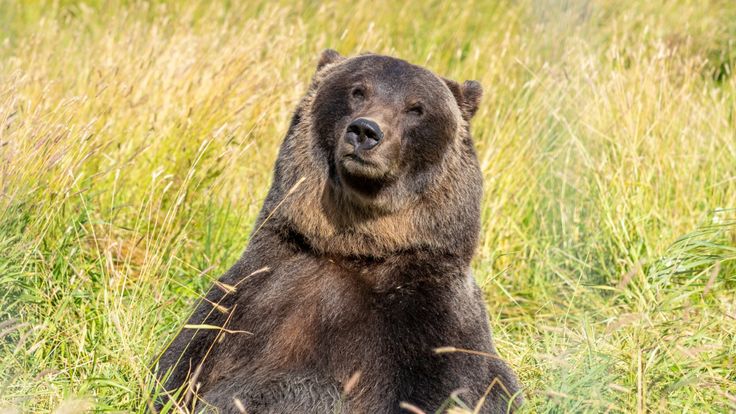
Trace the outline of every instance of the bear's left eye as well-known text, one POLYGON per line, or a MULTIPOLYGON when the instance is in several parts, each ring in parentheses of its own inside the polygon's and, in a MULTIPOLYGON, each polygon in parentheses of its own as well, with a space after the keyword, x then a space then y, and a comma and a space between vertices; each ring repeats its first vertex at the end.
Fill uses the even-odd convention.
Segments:
POLYGON ((411 115, 416 116, 418 117, 423 115, 424 113, 424 107, 420 104, 414 104, 410 106, 409 106, 406 112, 411 115))
POLYGON ((365 92, 364 88, 360 87, 356 87, 351 91, 351 95, 354 99, 359 100, 363 100, 365 97, 365 92))

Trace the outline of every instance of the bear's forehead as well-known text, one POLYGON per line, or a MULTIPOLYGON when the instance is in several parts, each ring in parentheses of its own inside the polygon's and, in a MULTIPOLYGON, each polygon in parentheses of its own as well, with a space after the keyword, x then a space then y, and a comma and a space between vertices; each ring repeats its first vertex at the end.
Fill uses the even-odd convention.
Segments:
POLYGON ((363 79, 368 81, 392 84, 396 86, 402 85, 407 86, 415 83, 420 84, 426 88, 431 86, 442 88, 443 86, 439 78, 434 74, 425 68, 415 65, 403 60, 387 56, 377 55, 361 55, 347 60, 343 65, 343 74, 351 78, 363 79))

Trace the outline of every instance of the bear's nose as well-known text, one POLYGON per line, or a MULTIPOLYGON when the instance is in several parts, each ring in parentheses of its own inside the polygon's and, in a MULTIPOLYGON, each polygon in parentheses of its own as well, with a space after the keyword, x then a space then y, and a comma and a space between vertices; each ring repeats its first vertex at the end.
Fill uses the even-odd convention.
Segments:
POLYGON ((345 136, 345 141, 349 144, 353 146, 356 151, 361 150, 369 150, 377 146, 383 137, 383 134, 378 124, 370 119, 362 118, 356 118, 348 127, 345 136))

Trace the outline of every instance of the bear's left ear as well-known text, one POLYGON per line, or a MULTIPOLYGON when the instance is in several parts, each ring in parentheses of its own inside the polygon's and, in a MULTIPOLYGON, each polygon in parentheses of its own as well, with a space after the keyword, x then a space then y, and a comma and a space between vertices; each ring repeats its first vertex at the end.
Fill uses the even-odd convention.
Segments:
POLYGON ((462 116, 466 121, 470 121, 477 111, 482 97, 482 87, 479 82, 472 80, 467 80, 461 85, 451 79, 442 78, 454 96, 461 111, 462 116))
POLYGON ((332 49, 325 49, 321 54, 317 66, 317 73, 324 67, 330 64, 338 62, 344 60, 344 57, 342 56, 336 51, 332 49))

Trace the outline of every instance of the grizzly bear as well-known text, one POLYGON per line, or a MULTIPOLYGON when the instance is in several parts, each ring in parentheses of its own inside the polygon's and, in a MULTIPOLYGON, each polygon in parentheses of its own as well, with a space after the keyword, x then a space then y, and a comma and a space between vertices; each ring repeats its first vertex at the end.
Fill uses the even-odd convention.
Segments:
POLYGON ((310 87, 296 109, 276 162, 273 181, 243 256, 211 288, 185 326, 158 359, 158 380, 166 397, 158 401, 186 410, 216 409, 220 412, 277 413, 362 413, 435 412, 459 404, 493 414, 512 411, 521 403, 520 389, 514 372, 499 358, 493 345, 482 294, 469 269, 479 235, 482 178, 469 126, 483 92, 478 82, 466 81, 462 85, 400 59, 370 53, 347 58, 327 49, 321 56, 310 87))

